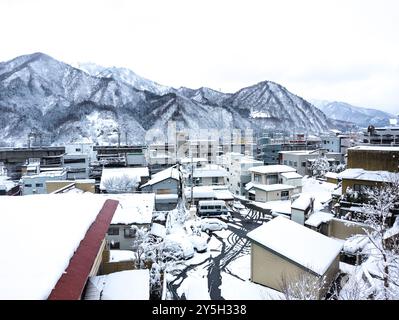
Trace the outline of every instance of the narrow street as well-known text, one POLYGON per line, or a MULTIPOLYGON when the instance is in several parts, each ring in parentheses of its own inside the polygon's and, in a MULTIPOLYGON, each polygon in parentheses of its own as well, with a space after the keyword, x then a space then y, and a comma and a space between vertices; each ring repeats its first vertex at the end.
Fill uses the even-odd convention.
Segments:
MULTIPOLYGON (((173 299, 184 299, 185 297, 178 294, 178 290, 180 286, 188 276, 189 272, 202 268, 206 270, 207 274, 207 282, 209 295, 212 300, 224 300, 221 290, 222 280, 222 272, 226 273, 243 281, 247 280, 235 274, 229 270, 230 264, 239 257, 250 254, 250 243, 246 236, 247 233, 262 224, 262 219, 258 216, 250 215, 244 216, 238 212, 233 212, 230 219, 219 219, 228 224, 228 229, 222 232, 211 232, 207 243, 220 243, 219 249, 208 248, 208 257, 199 263, 186 265, 168 286, 168 289, 173 299)), ((190 263, 189 259, 186 263, 190 263)))

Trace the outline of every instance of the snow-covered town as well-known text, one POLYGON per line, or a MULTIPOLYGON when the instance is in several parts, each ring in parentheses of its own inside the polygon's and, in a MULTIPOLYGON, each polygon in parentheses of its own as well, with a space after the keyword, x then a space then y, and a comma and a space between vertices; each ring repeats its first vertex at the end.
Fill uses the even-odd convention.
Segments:
POLYGON ((399 226, 398 212, 399 182, 399 147, 367 142, 367 130, 356 135, 332 131, 319 137, 313 136, 309 139, 304 135, 286 136, 284 142, 268 133, 260 137, 241 137, 237 143, 232 135, 229 145, 212 139, 191 139, 179 132, 173 135, 186 137, 164 145, 130 146, 120 142, 114 146, 101 146, 88 142, 72 143, 60 148, 36 146, 33 138, 30 148, 0 149, 1 164, 0 203, 2 225, 7 226, 0 235, 3 243, 11 242, 0 257, 0 299, 78 299, 97 300, 118 299, 186 300, 395 299, 399 297, 399 266, 398 262, 399 226), (275 155, 274 163, 266 164, 271 155, 275 155), (27 270, 26 261, 32 262, 27 270))

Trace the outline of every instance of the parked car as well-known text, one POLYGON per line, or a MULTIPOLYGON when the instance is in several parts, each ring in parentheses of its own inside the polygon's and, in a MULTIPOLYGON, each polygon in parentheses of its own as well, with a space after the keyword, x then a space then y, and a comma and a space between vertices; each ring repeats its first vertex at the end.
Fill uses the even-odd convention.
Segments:
POLYGON ((195 250, 200 253, 208 251, 207 250, 208 246, 207 242, 207 238, 206 238, 202 236, 193 234, 194 235, 189 236, 189 238, 195 250))
POLYGON ((169 260, 176 259, 174 260, 188 259, 192 258, 194 254, 194 248, 191 242, 188 237, 183 235, 177 234, 171 234, 166 236, 163 247, 163 254, 165 258, 170 258, 169 260))
POLYGON ((201 220, 201 230, 206 232, 213 231, 219 231, 225 229, 229 228, 228 227, 226 223, 218 219, 214 218, 206 218, 201 220))

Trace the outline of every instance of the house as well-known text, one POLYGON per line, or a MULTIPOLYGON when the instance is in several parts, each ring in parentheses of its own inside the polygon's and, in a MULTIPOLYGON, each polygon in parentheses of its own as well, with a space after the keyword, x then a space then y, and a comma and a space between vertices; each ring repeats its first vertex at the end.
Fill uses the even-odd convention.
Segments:
POLYGON ((309 196, 305 194, 301 194, 298 198, 293 201, 291 205, 291 220, 296 222, 302 225, 304 225, 305 221, 311 213, 313 213, 314 202, 314 198, 310 197, 309 196))
POLYGON ((218 157, 217 162, 220 166, 226 169, 227 173, 226 183, 233 194, 242 196, 246 194, 245 185, 251 181, 251 173, 249 170, 250 168, 258 166, 263 166, 263 162, 254 159, 254 158, 239 153, 235 153, 231 152, 218 157))
POLYGON ((344 155, 347 153, 347 149, 349 148, 351 144, 350 137, 349 135, 345 135, 338 133, 332 133, 328 135, 323 135, 319 138, 321 138, 321 148, 327 151, 327 152, 338 153, 344 155))
POLYGON ((84 300, 149 300, 150 294, 150 280, 149 269, 144 269, 140 270, 128 270, 112 273, 106 275, 94 276, 89 278, 85 293, 84 300))
POLYGON ((181 188, 180 173, 178 169, 174 167, 170 167, 157 173, 153 175, 151 179, 140 187, 143 192, 151 192, 156 194, 155 199, 155 210, 160 211, 167 211, 176 208, 178 200, 178 196, 181 192, 181 188))
POLYGON ((193 173, 193 177, 191 177, 191 172, 186 178, 186 186, 190 186, 193 180, 195 186, 207 186, 224 185, 226 184, 227 172, 225 169, 218 165, 213 164, 209 164, 201 167, 194 168, 193 173))
POLYGON ((155 194, 151 193, 144 193, 140 194, 116 194, 104 196, 107 198, 117 200, 119 205, 114 215, 107 233, 107 239, 110 244, 110 248, 113 249, 132 250, 133 241, 136 235, 135 233, 135 229, 131 229, 133 225, 139 227, 150 229, 155 203, 155 194))
POLYGON ((43 194, 48 193, 46 183, 47 181, 56 180, 65 180, 67 176, 67 171, 46 171, 48 172, 43 172, 39 174, 35 175, 22 176, 20 180, 22 195, 43 194))
POLYGON ((139 186, 146 183, 149 179, 149 171, 147 167, 138 167, 136 168, 104 168, 102 172, 100 184, 100 188, 101 192, 106 193, 119 193, 134 192, 137 188, 139 186))
POLYGON ((284 281, 290 282, 295 281, 303 274, 316 281, 324 279, 325 284, 320 288, 319 295, 320 297, 324 296, 332 283, 337 277, 339 270, 339 257, 343 244, 336 240, 327 237, 286 218, 280 216, 248 233, 247 236, 251 242, 251 281, 277 290, 282 292, 284 281))
MULTIPOLYGON (((375 171, 380 171, 399 172, 399 146, 356 146, 348 149, 348 161, 347 168, 351 169, 354 168, 361 168, 366 170, 375 171)), ((399 144, 399 138, 398 141, 399 144)))
POLYGON ((89 277, 97 275, 101 270, 102 254, 106 246, 105 235, 109 225, 118 205, 118 201, 108 200, 92 194, 64 194, 40 195, 20 197, 0 197, 1 214, 0 218, 2 226, 9 226, 0 233, 0 240, 3 244, 12 240, 12 245, 4 246, 3 253, 0 257, 0 299, 37 300, 47 299, 54 300, 80 300, 89 277), (22 236, 15 237, 16 228, 22 236))
POLYGON ((395 174, 391 172, 385 171, 370 171, 359 168, 350 168, 352 169, 347 169, 337 175, 338 179, 342 180, 342 192, 346 194, 348 187, 355 191, 361 191, 362 188, 371 187, 379 187, 386 183, 391 182, 395 174))
POLYGON ((295 169, 291 167, 283 165, 268 165, 266 166, 260 166, 249 168, 248 171, 251 172, 251 182, 246 184, 245 190, 249 199, 264 202, 264 201, 281 200, 285 200, 290 199, 292 195, 302 192, 302 177, 298 174, 297 174, 295 169))
POLYGON ((82 191, 83 192, 88 192, 95 193, 95 179, 79 179, 74 181, 68 180, 55 180, 47 181, 45 182, 46 186, 47 193, 58 193, 62 190, 66 189, 70 189, 72 187, 76 188, 82 191))
POLYGON ((295 187, 290 185, 278 184, 272 184, 268 185, 262 184, 257 184, 251 182, 247 184, 246 189, 248 193, 248 199, 260 202, 264 202, 280 200, 289 200, 294 193, 295 187))
POLYGON ((279 152, 280 159, 279 163, 285 165, 289 166, 296 169, 297 173, 303 176, 311 174, 311 167, 313 162, 317 159, 325 156, 331 167, 332 166, 340 164, 343 160, 343 154, 339 153, 326 152, 322 150, 297 150, 295 151, 283 151, 279 152))

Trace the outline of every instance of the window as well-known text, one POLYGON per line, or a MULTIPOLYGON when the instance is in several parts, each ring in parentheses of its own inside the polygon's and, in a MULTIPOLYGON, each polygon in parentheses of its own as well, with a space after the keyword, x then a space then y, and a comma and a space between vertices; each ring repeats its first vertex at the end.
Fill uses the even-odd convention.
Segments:
POLYGON ((29 188, 33 187, 32 186, 32 184, 25 184, 24 187, 29 188))
POLYGON ((38 187, 42 188, 43 187, 43 183, 36 183, 35 187, 36 185, 37 189, 38 187))
POLYGON ((218 177, 212 177, 212 182, 213 184, 217 184, 219 181, 218 177))
POLYGON ((289 198, 289 191, 282 191, 281 194, 281 200, 288 200, 289 198))
POLYGON ((241 186, 240 182, 237 182, 237 186, 240 187, 241 187, 241 186))
POLYGON ((136 229, 129 228, 125 228, 127 229, 124 229, 124 237, 127 238, 134 238, 136 235, 136 229))
POLYGON ((306 161, 305 161, 301 163, 302 168, 303 167, 306 167, 306 161))
POLYGON ((64 159, 64 164, 80 163, 85 163, 86 161, 86 159, 84 158, 81 158, 77 159, 64 159))
POLYGON ((117 227, 110 227, 108 230, 108 235, 119 235, 119 228, 117 227))
POLYGON ((116 242, 112 241, 110 243, 110 249, 120 249, 120 242, 116 242))
POLYGON ((81 152, 81 148, 76 148, 75 151, 77 152, 81 152))
POLYGON ((297 167, 297 162, 295 161, 294 163, 294 167, 297 167))
POLYGON ((254 174, 254 181, 257 182, 261 182, 261 175, 259 174, 254 174))
POLYGON ((287 160, 284 160, 284 165, 288 165, 288 164, 287 160))
POLYGON ((292 161, 290 160, 289 162, 289 166, 292 166, 292 161))

